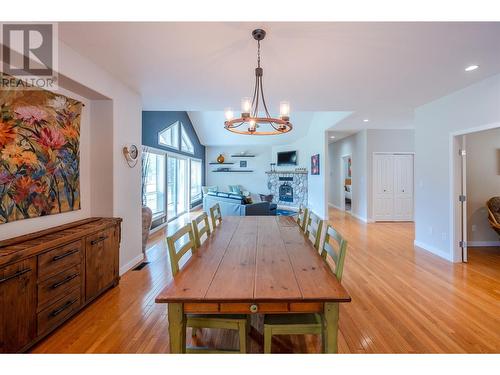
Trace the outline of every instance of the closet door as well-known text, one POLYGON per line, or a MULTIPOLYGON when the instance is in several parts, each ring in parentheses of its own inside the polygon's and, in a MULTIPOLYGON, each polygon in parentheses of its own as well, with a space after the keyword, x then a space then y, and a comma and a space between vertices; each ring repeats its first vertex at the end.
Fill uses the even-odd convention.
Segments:
POLYGON ((394 155, 394 220, 405 221, 411 221, 413 218, 413 178, 414 174, 413 167, 413 155, 394 155))
POLYGON ((394 212, 394 160, 393 155, 375 154, 374 157, 374 174, 373 178, 374 188, 374 220, 382 221, 387 220, 393 220, 394 212))

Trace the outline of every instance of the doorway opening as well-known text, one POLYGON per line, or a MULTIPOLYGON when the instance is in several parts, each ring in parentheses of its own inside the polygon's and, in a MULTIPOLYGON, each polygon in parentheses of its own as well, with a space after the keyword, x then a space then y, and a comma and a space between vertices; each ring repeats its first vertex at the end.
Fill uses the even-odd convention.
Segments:
POLYGON ((493 127, 489 127, 452 136, 453 187, 452 192, 453 223, 454 261, 468 262, 471 256, 476 260, 494 257, 500 257, 500 124, 493 127))
POLYGON ((341 156, 341 162, 340 185, 340 195, 341 209, 349 213, 351 212, 352 208, 352 156, 349 154, 341 156))

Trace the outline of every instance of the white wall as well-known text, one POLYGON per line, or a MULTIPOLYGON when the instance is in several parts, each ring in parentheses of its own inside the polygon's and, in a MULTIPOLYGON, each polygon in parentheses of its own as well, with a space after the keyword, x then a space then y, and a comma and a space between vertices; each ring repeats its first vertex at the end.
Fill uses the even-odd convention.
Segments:
POLYGON ((346 155, 351 155, 352 159, 352 167, 351 165, 352 175, 351 177, 352 185, 351 214, 364 221, 367 221, 367 192, 366 188, 367 184, 366 178, 367 170, 367 131, 364 130, 329 145, 329 157, 330 161, 329 170, 329 203, 336 207, 341 207, 341 193, 343 189, 343 184, 341 181, 342 161, 342 157, 346 155))
POLYGON ((270 170, 271 156, 271 147, 267 146, 206 146, 206 185, 209 186, 217 185, 220 191, 228 191, 228 185, 240 185, 246 190, 254 194, 268 194, 267 181, 267 176, 265 172, 270 170), (222 165, 222 167, 228 167, 234 169, 249 169, 255 171, 251 173, 216 173, 211 172, 220 166, 216 165, 209 165, 210 162, 215 162, 219 154, 223 155, 226 162, 234 162, 234 165, 222 165), (232 158, 231 155, 241 153, 243 152, 257 156, 253 158, 232 158), (241 168, 239 166, 240 161, 247 161, 247 168, 241 168))
POLYGON ((81 209, 69 212, 41 217, 21 220, 3 224, 0 225, 0 240, 23 235, 32 232, 41 230, 90 217, 91 215, 91 180, 90 176, 91 172, 91 138, 90 134, 91 122, 90 115, 92 106, 90 101, 85 98, 80 96, 73 92, 61 88, 55 92, 80 101, 85 105, 82 109, 80 127, 80 196, 81 209))
POLYGON ((373 213, 373 153, 378 152, 415 152, 415 146, 414 129, 369 129, 367 132, 367 176, 367 205, 368 221, 372 221, 373 213))
POLYGON ((468 234, 467 241, 471 246, 492 245, 493 243, 500 244, 500 239, 498 235, 490 226, 488 220, 488 212, 486 208, 485 202, 493 196, 500 196, 500 128, 498 128, 466 135, 466 149, 467 153, 466 157, 467 193, 467 216, 468 234))
MULTIPOLYGON (((283 146, 273 146, 272 151, 273 162, 276 162, 276 158, 277 152, 283 151, 298 150, 298 167, 305 168, 309 171, 308 180, 308 207, 314 211, 319 216, 325 219, 328 219, 328 198, 327 183, 328 179, 325 172, 329 170, 328 146, 326 130, 349 115, 351 112, 331 112, 327 113, 316 113, 309 129, 307 136, 289 145, 283 146), (320 154, 320 175, 310 175, 310 164, 311 156, 315 154, 320 154)), ((290 167, 276 167, 278 169, 290 169, 290 167)))
POLYGON ((92 195, 91 208, 92 216, 102 216, 106 217, 113 216, 113 148, 108 146, 113 138, 113 102, 110 100, 92 100, 91 115, 92 122, 91 131, 91 162, 92 166, 91 171, 91 189, 92 195))
POLYGON ((113 140, 112 144, 113 166, 113 216, 123 218, 122 229, 122 238, 120 256, 120 273, 124 272, 142 259, 141 218, 141 167, 130 168, 122 155, 122 147, 132 144, 141 145, 141 121, 142 105, 140 95, 116 79, 110 74, 80 55, 60 41, 59 48, 60 59, 59 64, 60 72, 73 80, 93 89, 109 98, 113 101, 113 140))
POLYGON ((452 133, 464 132, 469 129, 500 125, 500 74, 487 79, 415 109, 415 150, 416 154, 415 163, 416 184, 415 195, 416 200, 415 209, 416 235, 415 244, 444 258, 454 261, 460 261, 460 254, 458 246, 453 236, 455 230, 453 218, 455 214, 454 208, 456 199, 452 199, 453 175, 451 165, 453 152, 451 139, 452 133))

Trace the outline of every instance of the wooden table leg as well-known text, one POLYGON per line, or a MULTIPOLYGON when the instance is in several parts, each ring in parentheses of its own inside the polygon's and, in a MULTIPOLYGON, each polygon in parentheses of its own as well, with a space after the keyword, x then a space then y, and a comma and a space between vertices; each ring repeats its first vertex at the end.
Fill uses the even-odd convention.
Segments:
POLYGON ((169 303, 167 308, 168 314, 169 327, 170 353, 174 354, 185 353, 186 333, 186 319, 185 315, 183 311, 183 305, 180 303, 169 303))
POLYGON ((323 332, 323 347, 324 353, 338 353, 338 331, 339 309, 339 303, 324 303, 324 322, 325 326, 323 332))

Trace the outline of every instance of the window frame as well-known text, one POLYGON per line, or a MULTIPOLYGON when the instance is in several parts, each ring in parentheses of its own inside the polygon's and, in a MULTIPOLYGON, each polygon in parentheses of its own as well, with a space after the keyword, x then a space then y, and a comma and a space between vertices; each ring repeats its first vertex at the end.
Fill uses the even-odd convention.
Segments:
POLYGON ((181 121, 176 121, 159 131, 158 130, 157 137, 157 141, 160 146, 176 150, 181 150, 181 129, 182 125, 181 121), (161 135, 170 129, 173 133, 174 131, 174 126, 176 129, 177 135, 178 136, 174 138, 175 145, 170 145, 162 142, 161 139, 161 135))
POLYGON ((181 121, 180 123, 180 127, 179 140, 180 151, 190 154, 194 155, 195 151, 194 143, 193 142, 190 136, 186 130, 184 125, 181 121), (183 149, 183 141, 184 139, 183 134, 185 135, 187 142, 186 142, 191 148, 191 150, 187 150, 183 149))

